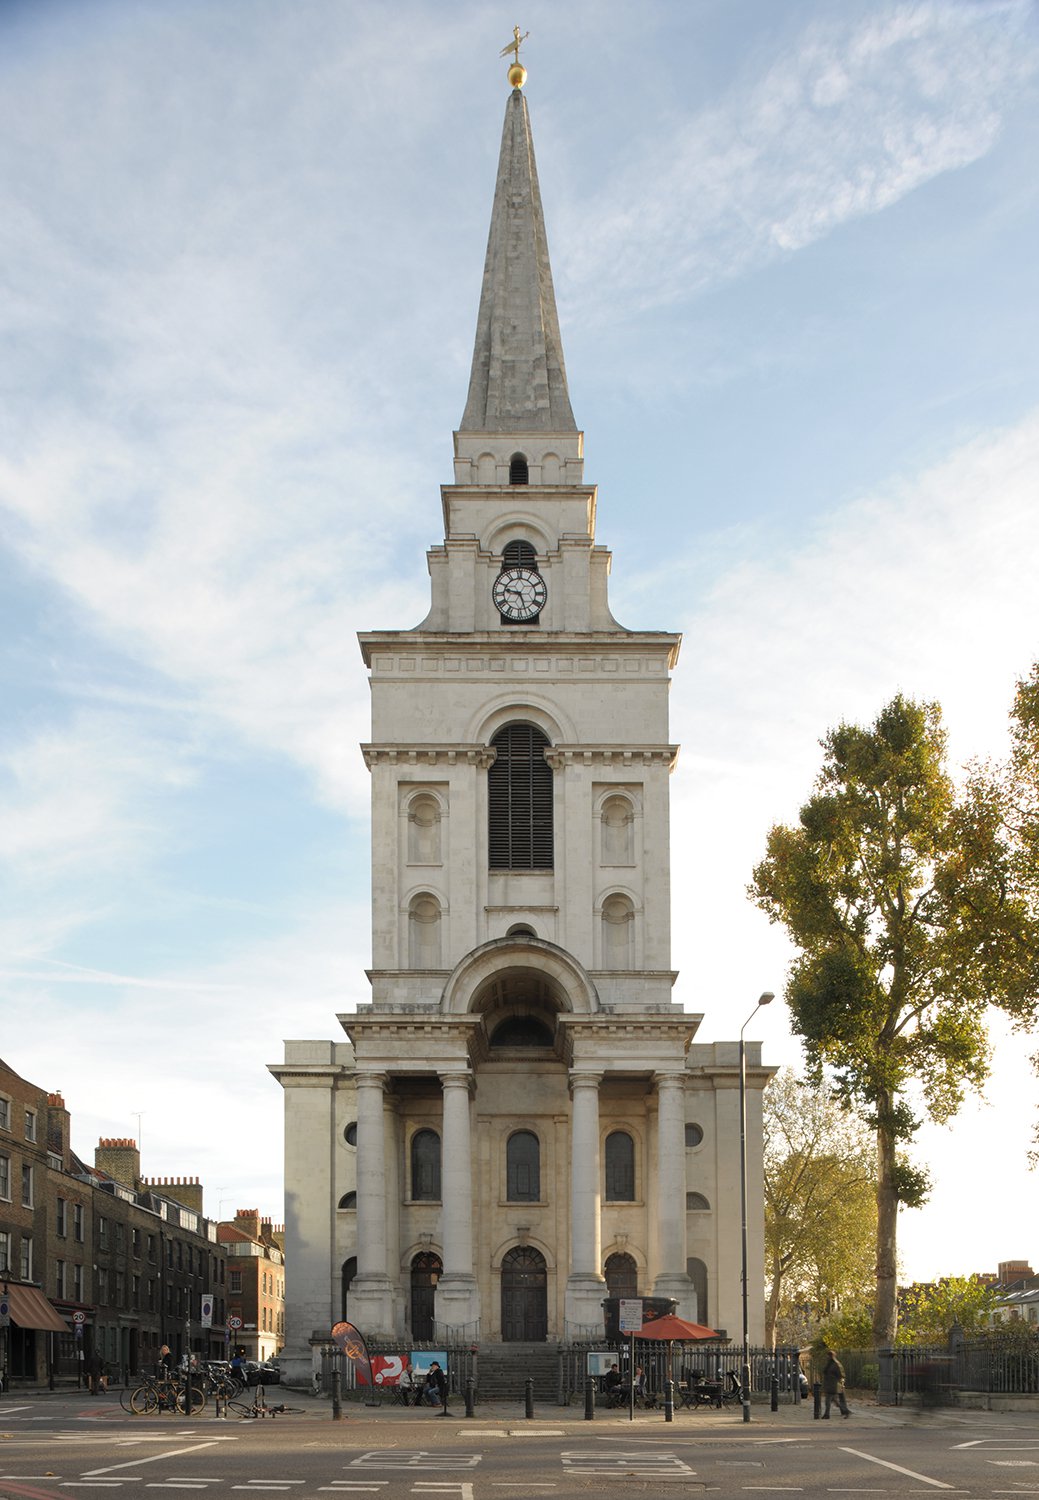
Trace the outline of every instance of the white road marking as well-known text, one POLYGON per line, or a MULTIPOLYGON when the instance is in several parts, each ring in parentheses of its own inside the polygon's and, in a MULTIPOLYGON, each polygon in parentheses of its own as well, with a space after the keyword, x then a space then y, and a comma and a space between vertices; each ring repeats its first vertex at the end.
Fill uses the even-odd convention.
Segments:
POLYGON ((214 1445, 212 1440, 169 1452, 154 1454, 148 1457, 138 1457, 133 1460, 114 1465, 101 1467, 85 1473, 81 1476, 84 1480, 92 1478, 119 1470, 143 1466, 144 1464, 162 1461, 205 1449, 214 1445))
POLYGON ((936 1488, 951 1491, 956 1490, 957 1487, 928 1477, 917 1472, 899 1465, 850 1448, 846 1447, 841 1450, 862 1458, 866 1461, 879 1465, 920 1481, 936 1488))

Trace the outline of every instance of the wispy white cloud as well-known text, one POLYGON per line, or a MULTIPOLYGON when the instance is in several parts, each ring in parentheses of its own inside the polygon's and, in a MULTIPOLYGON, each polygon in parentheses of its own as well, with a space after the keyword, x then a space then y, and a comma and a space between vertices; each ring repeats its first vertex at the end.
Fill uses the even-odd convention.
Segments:
POLYGON ((723 102, 656 128, 591 204, 582 201, 561 223, 562 265, 571 316, 615 316, 617 298, 640 309, 686 299, 698 289, 737 276, 819 239, 850 220, 882 210, 936 176, 967 165, 987 153, 998 137, 1004 113, 1039 63, 1028 0, 958 5, 912 1, 818 20, 766 73, 732 89, 723 102))
MULTIPOLYGON (((712 993, 749 994, 765 969, 786 966, 785 943, 742 896, 772 822, 794 820, 820 765, 819 739, 838 721, 869 722, 897 690, 943 704, 953 767, 977 755, 1003 754, 1014 683, 1039 655, 1034 579, 1039 573, 1039 533, 1034 524, 1034 497, 1039 491, 1039 416, 1037 411, 1015 426, 964 445, 938 465, 828 514, 805 545, 790 548, 779 534, 743 534, 731 562, 721 568, 705 602, 684 620, 684 643, 673 691, 673 733, 684 745, 673 787, 674 885, 696 920, 676 925, 676 960, 693 992, 684 998, 699 1010, 712 993), (723 951, 704 946, 704 934, 724 929, 732 936, 723 951)), ((724 1035, 732 1022, 723 1005, 710 1007, 713 1030, 724 1035)))

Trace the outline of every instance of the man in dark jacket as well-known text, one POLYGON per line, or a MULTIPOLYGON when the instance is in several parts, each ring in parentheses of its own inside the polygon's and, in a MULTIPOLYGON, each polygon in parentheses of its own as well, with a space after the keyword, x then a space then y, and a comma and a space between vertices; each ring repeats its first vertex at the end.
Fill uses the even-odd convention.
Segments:
POLYGON ((843 1368, 831 1349, 826 1349, 827 1361, 822 1370, 822 1384, 825 1401, 823 1419, 829 1419, 831 1403, 836 1398, 842 1414, 846 1419, 851 1414, 846 1401, 844 1382, 845 1377, 843 1368))

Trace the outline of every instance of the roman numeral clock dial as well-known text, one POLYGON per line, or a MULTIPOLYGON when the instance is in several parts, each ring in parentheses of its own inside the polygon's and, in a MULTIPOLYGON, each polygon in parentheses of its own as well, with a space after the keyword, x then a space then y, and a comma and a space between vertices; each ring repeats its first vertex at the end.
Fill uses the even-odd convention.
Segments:
POLYGON ((506 619, 514 621, 525 621, 537 618, 546 603, 547 591, 544 580, 536 570, 528 567, 504 569, 496 578, 493 588, 493 600, 501 615, 506 619))

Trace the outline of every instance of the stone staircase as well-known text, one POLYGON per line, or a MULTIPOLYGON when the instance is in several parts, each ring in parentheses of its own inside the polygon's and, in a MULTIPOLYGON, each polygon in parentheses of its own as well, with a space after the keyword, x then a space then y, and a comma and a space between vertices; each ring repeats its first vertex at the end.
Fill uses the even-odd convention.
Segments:
POLYGON ((521 1406, 525 1401, 525 1383, 528 1378, 534 1379, 534 1401, 542 1406, 556 1404, 558 1400, 559 1372, 559 1358, 555 1344, 539 1343, 508 1343, 481 1346, 478 1360, 477 1395, 478 1401, 498 1401, 515 1402, 521 1406))

